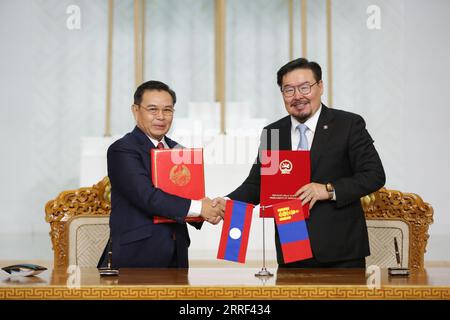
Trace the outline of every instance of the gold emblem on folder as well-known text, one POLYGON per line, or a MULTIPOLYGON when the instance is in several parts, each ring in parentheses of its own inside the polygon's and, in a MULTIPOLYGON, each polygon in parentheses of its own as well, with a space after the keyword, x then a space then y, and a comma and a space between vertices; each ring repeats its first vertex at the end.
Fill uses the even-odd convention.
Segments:
POLYGON ((175 185, 180 186, 184 186, 188 184, 190 182, 191 178, 191 174, 187 166, 183 165, 176 165, 171 168, 169 177, 170 179, 175 185))
POLYGON ((293 168, 292 162, 286 159, 280 162, 279 168, 282 174, 290 174, 293 168))

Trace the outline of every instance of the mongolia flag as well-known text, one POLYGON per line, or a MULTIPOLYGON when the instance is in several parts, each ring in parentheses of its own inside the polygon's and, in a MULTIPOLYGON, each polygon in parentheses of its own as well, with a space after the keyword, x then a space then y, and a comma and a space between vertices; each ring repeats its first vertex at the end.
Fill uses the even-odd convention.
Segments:
POLYGON ((245 263, 245 259, 246 255, 253 209, 254 205, 238 201, 231 200, 227 200, 221 236, 217 258, 236 262, 245 263))
POLYGON ((292 200, 273 205, 273 210, 281 245, 284 262, 287 263, 307 259, 313 256, 310 244, 309 237, 304 214, 302 209, 301 200, 292 200))

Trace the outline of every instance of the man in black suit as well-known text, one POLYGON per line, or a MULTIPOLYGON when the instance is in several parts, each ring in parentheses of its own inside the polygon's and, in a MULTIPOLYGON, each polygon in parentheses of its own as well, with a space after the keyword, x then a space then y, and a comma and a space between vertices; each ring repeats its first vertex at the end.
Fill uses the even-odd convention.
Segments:
MULTIPOLYGON (((110 228, 112 243, 112 267, 117 268, 125 267, 130 268, 138 267, 143 268, 188 267, 188 249, 190 240, 185 220, 186 216, 201 216, 211 223, 216 224, 220 221, 225 207, 219 206, 212 207, 212 200, 208 198, 199 201, 191 200, 169 194, 153 186, 152 181, 150 152, 152 148, 175 148, 178 144, 166 136, 172 124, 176 97, 175 92, 162 82, 156 81, 148 81, 139 86, 134 95, 134 103, 131 108, 136 122, 134 130, 112 144, 107 151, 108 173, 111 184, 111 205, 110 228), (167 223, 153 224, 153 215, 163 216, 175 220, 177 223, 167 223)), ((98 265, 103 267, 107 265, 107 245, 98 265)), ((201 223, 193 225, 198 229, 201 227, 201 223)))
MULTIPOLYGON (((373 140, 367 131, 362 117, 356 114, 326 107, 321 101, 323 86, 321 67, 316 63, 300 57, 281 67, 277 74, 277 82, 280 88, 286 109, 289 115, 265 127, 266 132, 262 136, 260 150, 310 150, 311 164, 311 182, 298 190, 296 194, 302 200, 302 204, 310 203, 310 217, 307 224, 313 255, 311 259, 284 264, 277 228, 275 234, 278 263, 280 267, 333 267, 337 268, 344 267, 365 268, 365 256, 370 255, 368 236, 364 213, 359 198, 380 189, 385 184, 385 173, 379 156, 373 144, 373 140), (271 139, 272 135, 280 139, 271 139)), ((261 166, 259 156, 247 179, 237 189, 227 196, 232 199, 258 204, 260 200, 260 186, 261 166)))

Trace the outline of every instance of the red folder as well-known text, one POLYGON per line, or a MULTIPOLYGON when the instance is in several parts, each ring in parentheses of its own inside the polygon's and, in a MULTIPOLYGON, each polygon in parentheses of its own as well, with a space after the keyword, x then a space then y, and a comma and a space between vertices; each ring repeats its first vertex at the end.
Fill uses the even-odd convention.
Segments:
MULTIPOLYGON (((151 149, 152 181, 154 186, 168 193, 192 200, 202 200, 205 196, 204 170, 203 157, 203 149, 198 148, 194 149, 151 149)), ((175 223, 175 220, 160 216, 154 216, 154 223, 175 223)), ((205 220, 201 217, 187 217, 185 222, 201 222, 205 220)))
MULTIPOLYGON (((273 151, 267 151, 263 150, 261 157, 261 178, 260 201, 260 217, 267 217, 272 218, 274 217, 272 205, 282 202, 295 199, 294 195, 296 191, 306 184, 310 183, 310 151, 293 151, 285 150, 273 151)), ((305 218, 309 218, 309 203, 302 207, 305 218)))

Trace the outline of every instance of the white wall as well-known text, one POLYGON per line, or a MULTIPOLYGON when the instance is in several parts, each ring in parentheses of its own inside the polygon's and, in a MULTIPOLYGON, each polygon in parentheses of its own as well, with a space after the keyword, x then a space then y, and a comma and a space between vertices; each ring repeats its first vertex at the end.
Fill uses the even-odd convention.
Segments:
POLYGON ((386 186, 390 188, 418 194, 434 207, 434 222, 430 229, 430 237, 426 259, 431 260, 450 259, 450 218, 447 212, 450 205, 450 198, 447 194, 446 183, 450 178, 448 166, 450 162, 450 152, 447 145, 450 134, 447 119, 450 114, 446 105, 450 99, 449 87, 450 83, 450 44, 448 40, 450 2, 443 0, 426 1, 415 0, 411 1, 333 1, 336 21, 334 33, 335 67, 335 106, 343 106, 364 116, 384 164, 387 176, 386 186), (381 30, 368 30, 362 17, 365 10, 370 3, 380 5, 382 16, 381 30))
POLYGON ((450 5, 449 1, 435 1, 425 5, 416 1, 405 7, 406 18, 405 53, 405 101, 403 113, 403 160, 405 164, 404 179, 392 181, 392 185, 401 187, 405 190, 410 190, 422 195, 427 202, 431 203, 435 211, 434 223, 430 231, 431 237, 428 258, 444 256, 450 257, 450 217, 448 213, 450 206, 450 198, 447 192, 447 183, 450 179, 450 152, 448 145, 450 130, 448 123, 450 94, 450 45, 448 35, 443 35, 450 27, 450 21, 447 15, 450 5))
MULTIPOLYGON (((41 237, 50 229, 44 220, 44 205, 61 191, 78 187, 80 167, 80 145, 82 136, 102 136, 104 124, 106 61, 107 1, 55 0, 1 0, 0 5, 0 146, 0 259, 27 258, 49 258, 51 253, 46 236, 41 237), (83 25, 80 30, 69 31, 66 27, 66 7, 71 4, 80 5, 83 25), (43 240, 41 250, 32 249, 23 239, 33 239, 33 235, 43 240), (19 234, 21 241, 12 240, 19 234)), ((450 217, 446 211, 450 204, 448 190, 450 151, 445 147, 450 134, 447 127, 450 74, 450 44, 448 40, 450 2, 445 0, 340 0, 333 2, 334 107, 357 112, 364 116, 386 169, 388 188, 417 193, 433 206, 435 213, 427 255, 427 260, 450 260, 450 217), (381 30, 368 30, 366 26, 366 7, 373 4, 381 8, 381 30)), ((284 114, 275 80, 275 72, 288 58, 287 17, 286 0, 233 1, 229 0, 227 10, 227 100, 248 103, 253 116, 275 120, 284 114)), ((213 7, 210 1, 152 1, 147 4, 147 52, 146 77, 166 80, 179 94, 177 116, 185 116, 189 101, 211 101, 214 95, 213 32, 213 7)), ((134 88, 132 0, 116 1, 114 37, 113 104, 113 135, 120 135, 132 128, 133 122, 129 109, 134 88)), ((326 80, 325 1, 308 1, 309 58, 322 64, 326 80)), ((296 56, 300 54, 300 34, 296 31, 296 56)))

